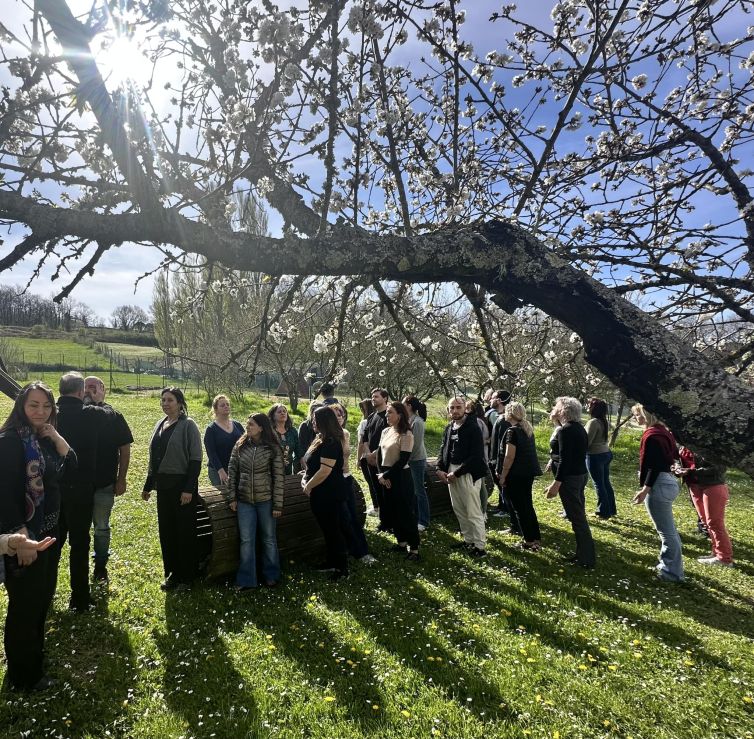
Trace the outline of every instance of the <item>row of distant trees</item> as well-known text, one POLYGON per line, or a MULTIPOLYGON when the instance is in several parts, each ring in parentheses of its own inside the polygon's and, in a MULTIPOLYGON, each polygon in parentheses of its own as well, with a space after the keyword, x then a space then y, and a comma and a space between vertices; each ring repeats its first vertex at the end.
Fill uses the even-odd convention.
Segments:
MULTIPOLYGON (((93 309, 85 303, 68 297, 57 301, 28 292, 22 286, 0 286, 0 325, 7 325, 23 327, 42 326, 52 329, 70 331, 76 328, 107 325, 105 320, 97 315, 93 309)), ((114 309, 109 319, 110 326, 115 329, 134 331, 152 331, 152 323, 150 315, 138 305, 121 305, 114 309)))
POLYGON ((0 324, 26 327, 40 325, 54 329, 70 330, 75 327, 95 325, 97 318, 93 310, 86 304, 70 298, 66 298, 58 302, 27 292, 21 286, 0 286, 0 324))

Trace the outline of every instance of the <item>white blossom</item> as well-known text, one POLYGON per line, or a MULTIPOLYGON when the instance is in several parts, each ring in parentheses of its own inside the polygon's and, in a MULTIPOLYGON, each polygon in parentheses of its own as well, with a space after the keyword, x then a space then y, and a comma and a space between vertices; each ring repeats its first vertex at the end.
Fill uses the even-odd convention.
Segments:
POLYGON ((648 78, 646 74, 641 74, 634 76, 631 80, 631 84, 637 91, 642 89, 646 86, 648 78))
POLYGON ((314 350, 317 354, 321 354, 327 351, 328 347, 328 343, 326 338, 318 332, 315 336, 313 346, 314 350))

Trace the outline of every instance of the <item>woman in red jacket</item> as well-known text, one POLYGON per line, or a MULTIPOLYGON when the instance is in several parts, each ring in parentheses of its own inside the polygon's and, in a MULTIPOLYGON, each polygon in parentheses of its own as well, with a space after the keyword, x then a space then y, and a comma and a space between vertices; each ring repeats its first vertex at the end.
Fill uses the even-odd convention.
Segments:
POLYGON ((712 546, 712 556, 701 557, 696 561, 705 565, 716 565, 733 566, 731 542, 725 524, 725 509, 729 499, 729 489, 726 483, 724 467, 712 464, 686 447, 681 447, 679 451, 681 463, 674 470, 688 486, 692 500, 700 518, 709 532, 712 546))

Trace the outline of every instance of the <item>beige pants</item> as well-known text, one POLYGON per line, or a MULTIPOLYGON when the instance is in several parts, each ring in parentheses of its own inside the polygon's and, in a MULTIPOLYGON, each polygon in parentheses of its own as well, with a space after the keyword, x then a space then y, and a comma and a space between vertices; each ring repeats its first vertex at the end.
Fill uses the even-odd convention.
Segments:
MULTIPOLYGON (((452 506, 459 523, 462 536, 465 542, 473 545, 480 549, 484 549, 486 540, 484 518, 481 508, 480 491, 483 480, 473 481, 471 474, 467 473, 449 483, 449 489, 452 506)), ((449 472, 455 471, 460 466, 450 464, 449 472)))

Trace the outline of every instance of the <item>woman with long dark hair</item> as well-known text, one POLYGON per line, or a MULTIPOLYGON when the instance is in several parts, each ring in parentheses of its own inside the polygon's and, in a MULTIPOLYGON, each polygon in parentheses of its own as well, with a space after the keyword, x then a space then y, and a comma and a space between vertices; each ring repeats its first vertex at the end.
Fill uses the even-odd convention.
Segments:
POLYGON ((586 458, 586 465, 595 486, 598 501, 595 515, 601 519, 607 520, 617 514, 615 495, 610 479, 609 470, 613 455, 608 442, 607 402, 598 398, 591 398, 588 404, 588 409, 591 417, 585 428, 588 439, 588 446, 586 458))
POLYGON ((382 432, 378 449, 378 483, 385 488, 382 504, 389 506, 389 515, 394 525, 394 531, 397 542, 393 547, 395 551, 406 553, 409 560, 416 561, 420 560, 419 549, 419 536, 414 501, 414 487, 409 462, 414 443, 414 438, 410 428, 407 409, 401 402, 389 402, 386 411, 386 418, 388 425, 382 432))
POLYGON ((283 452, 283 459, 284 473, 288 475, 295 474, 300 468, 301 451, 299 445, 299 437, 298 432, 295 428, 287 408, 282 404, 274 404, 267 413, 272 429, 283 452))
POLYGON ((165 579, 161 585, 162 590, 185 590, 198 575, 198 548, 196 522, 198 495, 198 482, 202 461, 202 438, 196 423, 188 415, 188 407, 182 390, 177 387, 167 387, 161 392, 160 401, 164 416, 154 427, 149 449, 148 474, 141 497, 148 502, 152 489, 157 490, 158 525, 165 579))
POLYGON ((684 569, 682 557, 682 543, 674 520, 672 506, 679 493, 679 485, 671 472, 679 457, 676 441, 669 429, 653 414, 640 404, 632 406, 632 412, 637 424, 645 429, 641 437, 639 455, 639 480, 642 487, 634 496, 633 501, 637 505, 643 502, 660 538, 661 548, 658 563, 656 567, 658 577, 662 580, 672 582, 680 582, 684 580, 684 569))
POLYGON ((417 515, 417 528, 420 533, 426 530, 430 524, 430 507, 424 481, 427 463, 427 454, 424 441, 425 433, 425 423, 427 416, 426 405, 414 396, 407 396, 402 400, 408 414, 409 426, 414 438, 413 448, 409 460, 409 467, 412 477, 417 515))
POLYGON ((9 535, 5 543, 7 552, 0 560, 0 576, 4 575, 8 601, 4 636, 8 680, 13 688, 23 690, 43 690, 54 683, 43 671, 43 659, 46 616, 55 592, 60 548, 51 546, 57 535, 60 500, 59 481, 66 468, 75 468, 77 460, 74 452, 56 430, 56 407, 52 391, 42 382, 33 382, 26 385, 17 396, 12 411, 0 430, 0 533, 9 535), (39 543, 34 547, 28 540, 39 543))
POLYGON ((262 413, 254 413, 249 416, 245 434, 241 436, 231 453, 228 488, 231 509, 237 511, 240 539, 240 563, 236 578, 236 587, 240 592, 257 587, 256 545, 257 527, 261 531, 263 560, 262 569, 265 586, 275 587, 280 579, 280 561, 276 538, 276 519, 282 515, 284 494, 284 472, 283 453, 268 416, 262 413))
POLYGON ((361 518, 357 511, 357 492, 360 492, 358 485, 352 475, 350 469, 351 445, 349 432, 346 428, 347 414, 346 408, 339 403, 329 404, 335 414, 344 434, 343 443, 343 476, 345 488, 343 494, 344 498, 342 511, 345 537, 349 554, 363 563, 372 564, 377 560, 369 553, 369 548, 361 518))
POLYGON ((345 489, 343 477, 343 431, 332 408, 328 406, 321 406, 314 411, 313 424, 316 435, 305 455, 306 469, 302 482, 303 493, 310 497, 311 508, 324 536, 327 553, 327 557, 322 570, 331 572, 330 580, 338 580, 348 576, 347 546, 342 531, 343 524, 342 507, 345 489))

